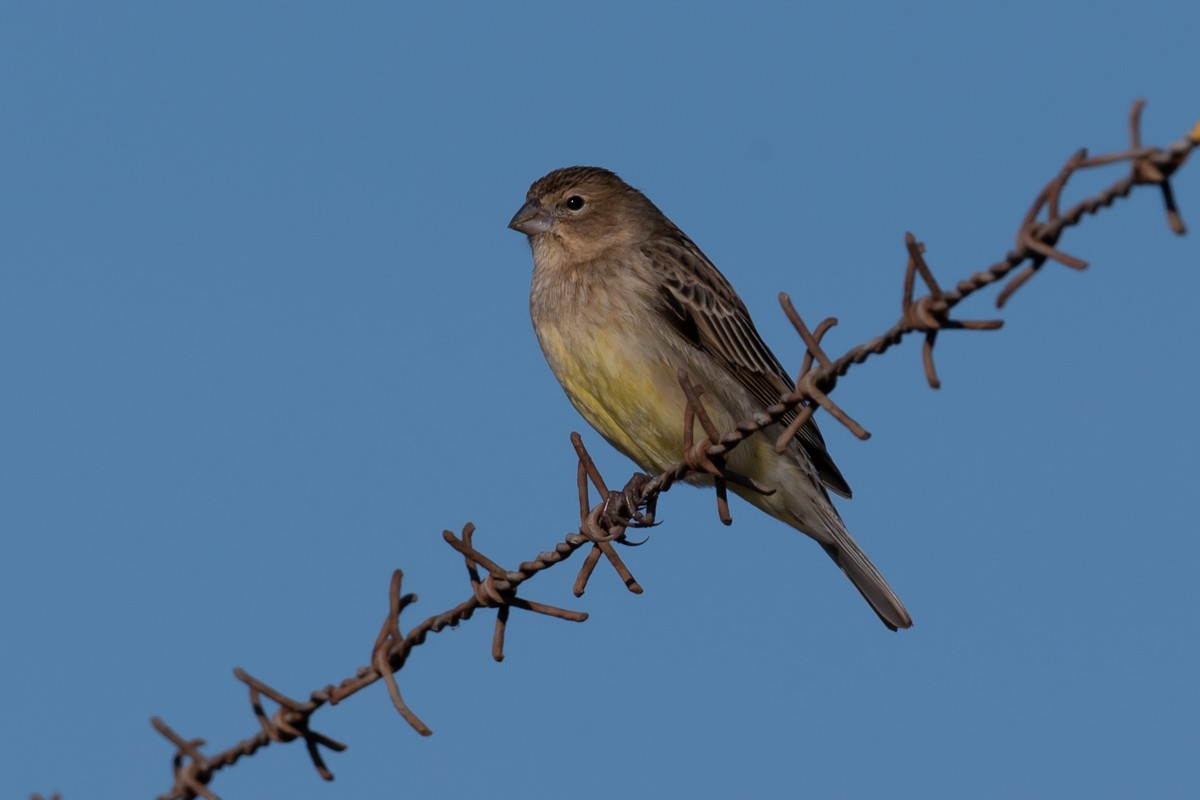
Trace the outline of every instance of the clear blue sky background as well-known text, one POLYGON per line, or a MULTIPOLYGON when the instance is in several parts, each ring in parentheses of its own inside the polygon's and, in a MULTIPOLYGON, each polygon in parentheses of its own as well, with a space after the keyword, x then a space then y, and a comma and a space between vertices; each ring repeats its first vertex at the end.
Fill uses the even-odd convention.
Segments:
MULTIPOLYGON (((1175 141, 1199 118, 1196 3, 802 4, 142 3, 5 3, 0 9, 0 536, 0 675, 6 688, 0 796, 148 797, 168 789, 171 748, 147 724, 152 714, 220 748, 256 730, 236 664, 298 697, 366 664, 396 566, 419 597, 413 620, 466 598, 465 570, 440 533, 474 520, 482 551, 511 566, 553 545, 577 520, 569 431, 581 429, 613 484, 632 467, 583 426, 545 367, 528 320, 529 248, 505 226, 531 181, 558 165, 604 164, 647 192, 731 278, 784 362, 795 367, 803 351, 774 301, 786 289, 809 318, 840 317, 828 346, 838 352, 887 328, 898 314, 905 229, 924 239, 935 271, 947 284, 1003 255, 1031 198, 1075 148, 1120 149, 1131 100, 1147 97, 1146 140, 1175 141)), ((490 613, 432 639, 399 676, 408 700, 436 732, 422 740, 399 719, 380 685, 315 718, 318 729, 351 743, 323 785, 298 745, 270 748, 213 783, 221 797, 694 797, 1181 797, 1194 789, 1197 736, 1197 365, 1195 347, 1200 238, 1170 235, 1155 192, 1144 190, 1064 240, 1093 266, 1084 275, 1054 266, 1013 299, 1003 332, 943 336, 940 393, 925 388, 915 342, 851 374, 835 397, 875 434, 862 444, 824 417, 829 445, 857 492, 842 513, 915 615, 914 630, 889 634, 814 543, 738 502, 732 529, 717 524, 711 496, 683 488, 666 495, 651 543, 626 555, 647 592, 635 598, 603 569, 581 601, 569 596, 574 564, 529 583, 527 596, 592 613, 584 625, 516 615, 502 666, 489 659, 490 613)), ((1184 214, 1200 234, 1200 164, 1187 165, 1176 184, 1184 214)), ((991 295, 963 311, 990 317, 991 295)), ((1119 170, 1071 186, 1095 189, 1119 170)))

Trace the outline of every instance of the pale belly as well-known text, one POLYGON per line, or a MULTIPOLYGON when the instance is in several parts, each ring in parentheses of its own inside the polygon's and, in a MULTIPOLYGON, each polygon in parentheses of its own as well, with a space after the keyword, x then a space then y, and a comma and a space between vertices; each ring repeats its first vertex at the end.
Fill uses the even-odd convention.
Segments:
MULTIPOLYGON (((726 431, 753 411, 749 400, 729 395, 743 393, 728 376, 706 376, 694 353, 663 347, 633 345, 633 337, 618 324, 601 329, 593 329, 585 336, 565 335, 555 326, 543 326, 538 336, 551 369, 582 416, 611 443, 649 473, 659 472, 682 458, 685 398, 677 377, 678 368, 687 370, 693 383, 725 384, 708 386, 702 401, 719 430, 726 431)), ((743 461, 759 447, 741 447, 735 461, 743 461)), ((694 424, 694 441, 700 442, 705 435, 698 422, 694 424)))

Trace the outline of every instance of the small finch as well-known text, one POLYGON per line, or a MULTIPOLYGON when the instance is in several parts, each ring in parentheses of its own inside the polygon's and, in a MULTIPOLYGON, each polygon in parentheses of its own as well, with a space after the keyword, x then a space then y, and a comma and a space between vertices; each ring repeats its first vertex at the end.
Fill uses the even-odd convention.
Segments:
MULTIPOLYGON (((557 169, 533 183, 509 227, 528 236, 534 262, 530 306, 534 328, 547 361, 572 403, 595 430, 648 473, 659 473, 683 456, 682 421, 686 400, 676 375, 680 368, 705 389, 704 405, 718 428, 724 431, 769 406, 793 388, 793 382, 758 333, 742 300, 701 250, 644 195, 607 170, 595 166, 557 169)), ((783 426, 765 430, 768 436, 752 436, 728 455, 728 468, 776 489, 770 496, 730 485, 744 500, 817 540, 890 629, 907 628, 913 623, 902 602, 853 539, 829 499, 828 490, 848 498, 851 490, 831 459, 816 424, 809 419, 781 455, 773 445, 783 426)), ((711 477, 696 474, 690 482, 711 485, 711 477)), ((695 441, 705 437, 697 427, 695 441)))

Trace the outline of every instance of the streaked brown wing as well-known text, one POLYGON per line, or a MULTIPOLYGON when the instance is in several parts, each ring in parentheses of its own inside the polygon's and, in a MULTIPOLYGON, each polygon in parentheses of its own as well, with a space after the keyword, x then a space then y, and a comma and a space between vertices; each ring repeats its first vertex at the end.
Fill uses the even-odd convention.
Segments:
MULTIPOLYGON (((794 383, 759 335, 744 304, 724 277, 691 240, 676 227, 668 234, 642 247, 643 254, 650 259, 663 279, 660 311, 680 335, 718 360, 765 408, 778 403, 780 396, 794 388, 794 383)), ((811 418, 797 433, 796 439, 815 466, 823 484, 831 491, 848 498, 852 491, 827 452, 823 436, 811 418)), ((795 417, 794 411, 783 420, 785 425, 795 417)))

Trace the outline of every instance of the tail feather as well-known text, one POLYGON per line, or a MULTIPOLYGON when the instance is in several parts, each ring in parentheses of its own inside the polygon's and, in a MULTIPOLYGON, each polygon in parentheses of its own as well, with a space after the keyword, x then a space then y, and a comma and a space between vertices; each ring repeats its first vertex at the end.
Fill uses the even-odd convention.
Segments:
POLYGON ((850 536, 843 529, 844 536, 836 536, 837 543, 821 543, 822 547, 845 574, 887 627, 894 631, 912 626, 912 619, 902 601, 850 536))
POLYGON ((764 495, 734 486, 729 487, 749 502, 816 540, 844 573, 886 626, 893 631, 911 627, 913 622, 903 603, 850 534, 824 488, 815 478, 813 470, 796 470, 806 464, 803 460, 769 460, 776 455, 772 452, 760 462, 751 461, 732 466, 746 474, 757 475, 769 485, 783 488, 770 495, 764 495), (762 462, 769 466, 765 471, 762 462))

